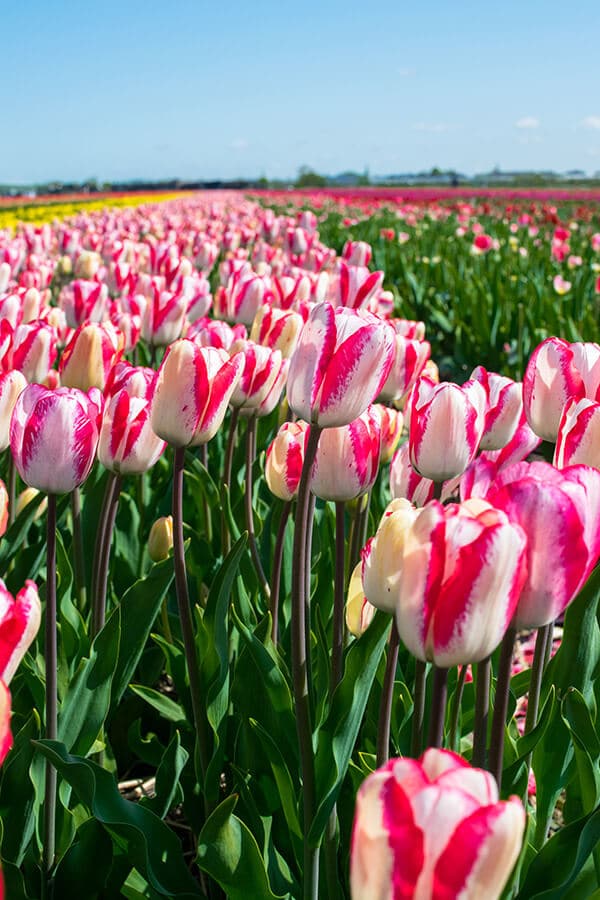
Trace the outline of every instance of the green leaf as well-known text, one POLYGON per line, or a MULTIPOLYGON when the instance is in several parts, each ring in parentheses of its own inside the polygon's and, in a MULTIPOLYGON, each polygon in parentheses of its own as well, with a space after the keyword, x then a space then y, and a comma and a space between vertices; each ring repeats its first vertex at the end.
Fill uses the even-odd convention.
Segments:
POLYGON ((83 897, 90 900, 95 900, 104 887, 111 867, 113 856, 113 849, 110 835, 97 820, 90 818, 78 829, 77 838, 62 858, 57 868, 54 881, 54 896, 66 900, 79 900, 83 897))
POLYGON ((232 795, 220 804, 207 821, 199 836, 197 860, 199 866, 221 886, 229 900, 278 900, 278 896, 272 892, 267 873, 259 848, 252 834, 244 823, 233 814, 237 801, 237 795, 232 795))
POLYGON ((581 812, 586 815, 595 808, 600 799, 600 769, 599 765, 600 751, 600 742, 590 710, 582 694, 574 688, 564 696, 562 707, 562 717, 570 731, 573 743, 576 765, 579 781, 579 793, 582 805, 581 812))
POLYGON ((34 832, 35 822, 35 794, 29 775, 34 755, 33 741, 41 734, 41 724, 37 711, 33 710, 30 716, 15 737, 13 747, 3 766, 0 794, 0 821, 10 823, 10 827, 5 829, 2 844, 2 858, 20 866, 34 832))
POLYGON ((201 892, 187 869, 177 837, 154 813, 140 805, 122 799, 112 775, 91 761, 70 755, 62 743, 51 741, 41 741, 34 744, 54 766, 58 772, 72 787, 80 802, 85 805, 118 845, 125 845, 132 865, 140 871, 154 890, 166 897, 191 899, 201 897, 201 892))
POLYGON ((7 530, 0 544, 0 571, 3 572, 7 569, 12 557, 16 555, 21 548, 27 537, 28 532, 38 513, 38 510, 45 497, 44 493, 40 493, 31 500, 20 513, 12 524, 7 530))
POLYGON ((562 900, 566 891, 574 881, 592 852, 600 840, 600 808, 597 808, 593 813, 563 828, 552 837, 537 855, 529 867, 526 878, 517 900, 562 900))
POLYGON ((181 705, 172 700, 165 695, 151 688, 141 685, 130 684, 130 689, 144 700, 155 709, 166 719, 177 724, 187 722, 184 710, 181 705))
POLYGON ((163 819, 174 805, 178 790, 181 773, 189 757, 188 752, 181 746, 180 733, 176 730, 164 754, 156 773, 155 782, 156 796, 140 801, 160 818, 163 819))
POLYGON ((316 795, 320 800, 308 838, 312 846, 318 846, 346 774, 377 669, 383 653, 390 626, 390 617, 378 612, 369 627, 361 637, 352 643, 346 654, 344 676, 334 694, 327 717, 319 731, 315 763, 316 795))
POLYGON ((111 707, 114 709, 121 699, 132 677, 148 639, 163 599, 171 584, 174 577, 173 563, 170 558, 153 566, 147 576, 135 582, 122 598, 120 605, 114 610, 104 628, 111 629, 113 634, 119 633, 119 651, 112 683, 111 707))
POLYGON ((255 731, 261 743, 262 747, 271 767, 285 818, 291 835, 302 839, 302 830, 297 813, 296 804, 297 789, 282 754, 275 741, 256 720, 250 719, 250 725, 255 731))

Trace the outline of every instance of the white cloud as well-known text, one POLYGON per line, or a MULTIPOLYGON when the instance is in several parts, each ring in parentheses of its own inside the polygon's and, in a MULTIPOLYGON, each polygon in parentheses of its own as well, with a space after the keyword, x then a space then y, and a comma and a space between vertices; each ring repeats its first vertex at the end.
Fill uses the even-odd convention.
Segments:
POLYGON ((581 125, 584 127, 589 129, 600 130, 600 115, 589 115, 582 120, 581 125))
POLYGON ((231 148, 235 150, 243 150, 248 148, 249 144, 248 140, 245 138, 235 138, 231 143, 231 148))
POLYGON ((519 129, 536 129, 540 127, 540 122, 538 118, 531 116, 525 116, 518 119, 515 123, 515 127, 519 129))
POLYGON ((449 130, 449 126, 444 123, 433 123, 419 122, 412 125, 412 130, 420 132, 435 133, 441 133, 449 130))

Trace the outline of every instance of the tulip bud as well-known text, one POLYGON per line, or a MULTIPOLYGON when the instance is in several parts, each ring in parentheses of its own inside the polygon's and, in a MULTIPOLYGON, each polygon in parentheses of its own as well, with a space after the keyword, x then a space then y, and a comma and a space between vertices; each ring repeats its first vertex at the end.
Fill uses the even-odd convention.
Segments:
POLYGON ((280 427, 276 436, 266 451, 265 476, 269 488, 274 495, 287 502, 295 498, 299 485, 304 460, 307 426, 306 422, 299 421, 295 422, 286 422, 280 427))
POLYGON ((170 515, 161 517, 154 522, 150 531, 148 542, 148 553, 151 560, 156 563, 168 558, 169 553, 173 546, 173 517, 170 515))
POLYGON ((265 304, 256 312, 249 339, 273 350, 279 350, 284 358, 290 358, 297 344, 304 322, 302 315, 290 310, 279 310, 269 304, 265 304))
POLYGON ((488 372, 480 365, 473 371, 471 378, 482 384, 486 393, 487 401, 484 430, 480 443, 480 450, 500 450, 509 443, 515 433, 523 414, 522 384, 497 374, 488 372))
POLYGON ((61 382, 64 386, 86 391, 94 387, 104 391, 110 370, 121 353, 122 337, 111 323, 100 324, 91 323, 80 326, 74 333, 64 350, 59 367, 61 382))
POLYGON ((325 429, 321 436, 312 470, 311 491, 317 498, 338 502, 348 501, 366 492, 372 487, 377 475, 381 450, 381 428, 376 406, 371 406, 359 417, 348 425, 325 429))
MULTIPOLYGON (((0 764, 1 766, 13 745, 12 733, 10 728, 11 708, 11 698, 9 689, 4 682, 0 680, 0 764)), ((2 875, 0 871, 0 896, 3 896, 4 886, 2 875)))
POLYGON ((351 265, 367 267, 371 261, 372 255, 372 250, 371 245, 363 241, 347 241, 343 247, 342 256, 345 261, 351 265))
POLYGON ((380 419, 381 435, 381 463, 386 464, 391 460, 397 447, 401 437, 404 423, 404 417, 401 412, 393 408, 378 404, 373 405, 377 411, 380 419))
POLYGON ((350 879, 352 900, 390 900, 394 898, 443 898, 447 900, 499 900, 520 852, 526 820, 525 810, 519 798, 513 795, 506 801, 499 801, 496 782, 490 773, 472 767, 454 752, 430 748, 417 761, 407 758, 393 759, 366 778, 357 795, 351 845, 350 879))
POLYGON ((375 607, 389 613, 394 613, 397 605, 401 572, 400 567, 406 536, 419 513, 408 500, 398 499, 391 502, 384 513, 375 536, 369 540, 362 552, 362 582, 365 595, 369 602, 375 607))
POLYGON ((375 608, 365 597, 362 582, 362 563, 358 562, 351 576, 347 594, 347 599, 345 613, 346 625, 349 632, 356 638, 361 637, 373 619, 375 608))
MULTIPOLYGON (((40 491, 32 487, 27 487, 22 491, 20 492, 16 500, 15 507, 15 518, 19 516, 26 506, 40 496, 40 491)), ((34 518, 37 520, 41 518, 47 509, 47 498, 45 497, 39 504, 34 518)))

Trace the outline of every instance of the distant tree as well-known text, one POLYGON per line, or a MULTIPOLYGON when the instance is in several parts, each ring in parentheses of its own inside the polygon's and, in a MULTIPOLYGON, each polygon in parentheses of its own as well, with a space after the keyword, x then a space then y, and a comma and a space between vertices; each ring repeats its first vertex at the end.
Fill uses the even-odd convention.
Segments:
POLYGON ((297 180, 296 178, 295 187, 299 188, 314 187, 323 187, 327 185, 327 178, 317 173, 309 167, 303 165, 299 170, 297 180))

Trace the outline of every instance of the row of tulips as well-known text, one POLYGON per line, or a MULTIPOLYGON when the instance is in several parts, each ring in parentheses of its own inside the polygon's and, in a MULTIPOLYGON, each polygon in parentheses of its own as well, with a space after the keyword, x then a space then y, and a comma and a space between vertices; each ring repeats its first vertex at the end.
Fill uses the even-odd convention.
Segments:
MULTIPOLYGON (((589 840, 580 846, 579 831, 595 829, 597 798, 575 764, 571 726, 593 760, 593 740, 580 737, 582 720, 594 731, 593 658, 571 674, 569 660, 592 640, 597 602, 585 596, 566 612, 562 649, 549 664, 554 623, 580 594, 600 557, 600 476, 592 456, 593 416, 582 403, 596 404, 598 346, 550 338, 533 353, 522 384, 478 366, 463 385, 440 381, 422 322, 398 318, 366 244, 347 242, 341 259, 320 240, 314 213, 281 216, 235 197, 78 218, 53 229, 25 229, 0 241, 3 280, 0 408, 8 487, 4 504, 13 523, 5 539, 10 578, 44 578, 44 645, 26 656, 17 699, 19 730, 0 788, 5 873, 15 897, 64 892, 95 843, 104 848, 92 893, 147 890, 163 896, 343 896, 347 879, 352 897, 499 897, 520 857, 511 889, 533 897, 536 866, 562 853, 547 836, 558 796, 566 790, 579 832, 566 831, 576 858, 560 884, 588 876, 589 840), (156 772, 153 799, 137 806, 118 795, 115 779, 132 755, 156 772), (532 668, 516 689, 511 681, 514 644, 520 629, 539 629, 532 668), (533 750, 537 783, 534 849, 520 856, 526 819, 524 803, 533 750), (45 535, 33 501, 16 516, 19 488, 20 482, 49 496, 45 535), (515 689, 529 697, 522 737, 508 712, 515 689), (171 813, 181 801, 185 833, 192 834, 191 868, 173 834, 181 824, 171 813), (16 837, 7 810, 19 789, 30 799, 16 837), (141 705, 140 719, 123 747, 123 722, 141 705), (526 458, 543 452, 559 436, 553 463, 526 458), (172 518, 149 525, 170 504, 172 518), (391 746, 405 758, 388 761, 391 746), (71 492, 70 511, 59 498, 71 492)), ((41 610, 35 604, 20 633, 10 625, 6 655, 19 661, 35 637, 41 610)))

